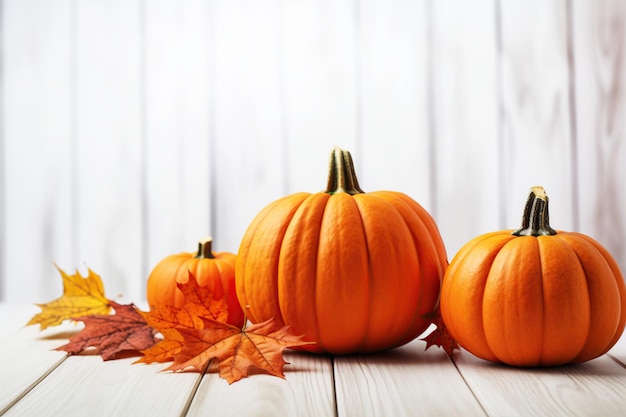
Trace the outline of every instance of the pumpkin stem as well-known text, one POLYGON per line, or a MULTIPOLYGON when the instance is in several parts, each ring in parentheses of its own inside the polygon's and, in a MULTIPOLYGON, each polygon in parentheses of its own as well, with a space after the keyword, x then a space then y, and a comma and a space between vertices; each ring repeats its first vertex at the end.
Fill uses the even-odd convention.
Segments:
POLYGON ((532 187, 524 209, 521 228, 514 231, 512 234, 516 236, 537 236, 554 235, 558 233, 551 228, 549 224, 548 197, 543 187, 539 186, 532 187))
POLYGON ((198 250, 197 255, 196 253, 195 258, 202 259, 214 259, 215 257, 212 252, 212 237, 207 237, 199 241, 198 250))
POLYGON ((351 195, 362 193, 365 193, 359 186, 350 152, 342 149, 338 147, 334 147, 331 153, 329 163, 329 171, 327 187, 325 192, 332 195, 336 193, 345 192, 351 195))

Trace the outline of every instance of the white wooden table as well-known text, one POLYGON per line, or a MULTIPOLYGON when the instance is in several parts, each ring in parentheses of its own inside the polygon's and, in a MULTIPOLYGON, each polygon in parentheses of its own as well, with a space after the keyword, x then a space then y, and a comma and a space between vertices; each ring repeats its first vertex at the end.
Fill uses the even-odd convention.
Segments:
POLYGON ((425 342, 416 341, 397 349, 374 355, 335 357, 286 352, 285 380, 264 375, 256 375, 230 385, 213 372, 202 376, 196 373, 173 374, 160 372, 166 365, 131 365, 136 357, 103 362, 99 355, 81 355, 69 357, 53 348, 63 345, 73 330, 71 324, 40 332, 37 326, 23 326, 39 309, 33 305, 0 305, 0 416, 8 416, 191 416, 359 416, 527 416, 626 416, 626 341, 624 337, 609 354, 584 364, 547 369, 519 369, 484 362, 465 351, 455 353, 452 360, 440 349, 424 350, 425 342))

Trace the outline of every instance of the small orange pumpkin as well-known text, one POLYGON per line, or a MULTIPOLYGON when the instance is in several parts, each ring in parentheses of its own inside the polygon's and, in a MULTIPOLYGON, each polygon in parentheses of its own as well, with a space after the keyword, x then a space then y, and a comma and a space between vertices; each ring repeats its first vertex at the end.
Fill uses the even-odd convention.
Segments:
POLYGON ((236 271, 237 296, 248 309, 248 316, 252 322, 260 322, 273 317, 317 344, 306 346, 306 350, 332 353, 371 352, 399 346, 415 338, 427 328, 430 322, 424 316, 436 308, 442 279, 447 263, 444 245, 434 220, 421 206, 405 194, 388 191, 365 193, 359 188, 350 152, 336 148, 331 153, 328 186, 324 192, 291 194, 268 205, 253 219, 242 240, 237 258, 236 271))
POLYGON ((475 238, 462 247, 451 262, 444 277, 440 305, 442 318, 449 332, 466 350, 483 359, 519 366, 548 366, 587 361, 606 353, 618 340, 624 329, 626 321, 626 290, 623 277, 618 266, 607 250, 590 237, 579 233, 556 231, 549 224, 548 199, 542 187, 533 187, 525 208, 521 228, 515 231, 507 230, 486 234, 475 238))
POLYGON ((228 306, 228 323, 240 327, 244 324, 244 315, 236 296, 235 283, 235 269, 236 255, 228 252, 212 253, 212 242, 211 238, 200 240, 197 253, 184 252, 166 257, 157 264, 150 274, 147 283, 147 300, 151 310, 160 305, 166 305, 181 308, 184 303, 184 294, 178 289, 177 284, 184 284, 188 281, 190 272, 194 276, 200 287, 208 287, 216 300, 225 296, 228 306))

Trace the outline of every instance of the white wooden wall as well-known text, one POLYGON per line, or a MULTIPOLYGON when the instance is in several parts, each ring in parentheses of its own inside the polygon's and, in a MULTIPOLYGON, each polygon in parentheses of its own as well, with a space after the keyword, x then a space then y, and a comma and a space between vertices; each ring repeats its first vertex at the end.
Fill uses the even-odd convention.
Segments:
POLYGON ((110 297, 122 294, 125 301, 143 300, 146 277, 154 264, 168 254, 195 250, 197 238, 211 234, 217 250, 235 251, 251 218, 270 201, 294 191, 319 191, 325 186, 327 157, 333 144, 352 150, 362 187, 366 190, 388 189, 406 192, 428 209, 438 222, 451 258, 462 244, 479 233, 518 226, 529 186, 544 184, 551 198, 551 217, 554 228, 583 231, 606 245, 626 271, 626 2, 603 0, 518 1, 498 0, 85 0, 5 0, 1 3, 0 160, 0 301, 43 302, 60 295, 61 285, 53 261, 66 270, 91 268, 102 276, 110 297))

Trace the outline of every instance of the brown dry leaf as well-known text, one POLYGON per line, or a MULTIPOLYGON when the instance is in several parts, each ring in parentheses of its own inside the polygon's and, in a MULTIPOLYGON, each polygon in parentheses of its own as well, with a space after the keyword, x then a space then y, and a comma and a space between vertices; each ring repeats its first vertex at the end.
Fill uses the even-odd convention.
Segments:
POLYGON ((111 302, 106 297, 104 293, 104 288, 100 277, 88 268, 88 275, 84 278, 78 271, 73 275, 69 275, 55 265, 62 277, 63 281, 63 295, 59 298, 45 304, 37 304, 42 310, 29 321, 27 325, 39 324, 41 331, 48 327, 58 325, 67 320, 75 319, 82 316, 100 314, 105 315, 111 311, 111 302))
POLYGON ((75 336, 70 339, 69 343, 56 349, 65 351, 71 355, 79 353, 89 347, 97 347, 104 361, 114 359, 119 352, 137 352, 147 349, 157 342, 154 336, 156 332, 145 320, 133 304, 121 305, 111 301, 116 314, 98 315, 92 315, 75 318, 85 323, 85 328, 75 336))
POLYGON ((427 343, 425 350, 434 345, 442 348, 450 358, 455 350, 460 350, 458 343, 452 337, 445 326, 438 308, 430 317, 431 321, 437 328, 425 337, 421 339, 427 343))
POLYGON ((174 358, 174 363, 166 370, 179 371, 192 370, 202 373, 212 359, 216 359, 220 376, 230 384, 248 376, 251 371, 257 371, 284 378, 283 367, 286 363, 281 355, 285 348, 305 345, 313 343, 304 341, 302 336, 295 336, 287 326, 279 326, 273 318, 272 319, 241 329, 222 322, 211 320, 204 320, 204 329, 177 329, 183 339, 183 348, 174 358))

